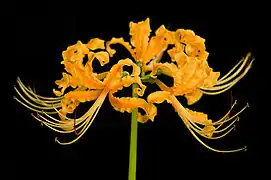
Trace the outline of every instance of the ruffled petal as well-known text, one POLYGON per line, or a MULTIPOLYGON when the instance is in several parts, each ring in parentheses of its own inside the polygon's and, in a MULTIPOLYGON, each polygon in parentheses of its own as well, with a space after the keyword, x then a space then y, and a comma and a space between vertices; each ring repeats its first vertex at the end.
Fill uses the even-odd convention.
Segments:
POLYGON ((135 53, 131 46, 128 42, 125 42, 123 38, 112 38, 111 40, 106 43, 106 49, 108 52, 111 58, 116 52, 116 50, 111 48, 110 46, 113 44, 120 44, 124 46, 129 52, 134 59, 136 59, 135 53))
POLYGON ((140 73, 141 72, 140 67, 137 66, 131 59, 127 58, 126 59, 120 60, 119 60, 117 64, 113 65, 109 73, 105 79, 104 78, 104 82, 109 88, 110 89, 114 89, 114 86, 117 85, 122 78, 123 72, 123 67, 126 66, 132 66, 133 70, 131 76, 134 77, 139 77, 140 73))
POLYGON ((216 83, 220 75, 220 72, 216 72, 210 71, 210 72, 207 78, 204 80, 203 87, 210 88, 208 87, 213 87, 216 83))
POLYGON ((82 61, 83 57, 87 54, 88 54, 89 50, 85 44, 84 44, 80 41, 79 40, 76 44, 68 47, 67 50, 63 51, 62 55, 63 57, 64 62, 67 61, 73 62, 78 61, 82 61))
POLYGON ((119 97, 114 97, 112 92, 110 92, 109 95, 109 100, 114 109, 121 112, 126 112, 124 111, 131 113, 133 109, 139 108, 143 109, 146 113, 146 115, 144 116, 139 113, 138 116, 138 121, 143 123, 147 121, 149 119, 153 121, 157 113, 156 107, 153 105, 148 104, 145 100, 141 98, 131 97, 125 97, 117 98, 119 97))
POLYGON ((140 61, 142 61, 139 59, 143 56, 147 49, 149 40, 149 36, 151 31, 150 26, 150 21, 148 17, 145 21, 137 22, 139 23, 130 22, 130 29, 131 41, 130 39, 132 46, 136 47, 135 48, 136 56, 135 60, 140 61))
POLYGON ((62 91, 60 91, 53 89, 53 91, 56 96, 60 96, 63 95, 64 92, 67 87, 71 87, 76 88, 78 85, 78 83, 76 79, 75 79, 70 75, 66 73, 62 73, 62 77, 63 76, 61 80, 56 80, 55 82, 61 90, 62 91))
POLYGON ((135 97, 123 97, 119 98, 114 96, 114 92, 115 93, 125 87, 130 87, 133 83, 137 83, 140 87, 134 89, 136 93, 140 96, 143 96, 146 86, 142 84, 142 83, 139 76, 140 72, 140 68, 133 62, 130 59, 126 58, 128 59, 121 60, 115 65, 111 68, 110 73, 106 78, 105 82, 107 82, 107 86, 106 87, 110 89, 109 96, 109 100, 114 109, 121 112, 132 112, 132 110, 136 108, 140 108, 144 110, 146 112, 146 116, 142 116, 140 113, 138 120, 141 122, 145 122, 149 119, 153 120, 156 114, 156 109, 153 105, 149 105, 144 99, 135 97), (132 74, 124 77, 122 77, 123 67, 126 66, 132 66, 133 70, 132 74))
POLYGON ((171 92, 176 96, 181 95, 187 94, 200 87, 204 84, 205 79, 209 76, 210 72, 212 72, 208 65, 206 61, 202 61, 194 57, 190 57, 181 52, 175 54, 172 50, 172 52, 171 56, 174 56, 175 61, 177 61, 177 66, 173 63, 157 63, 153 65, 153 69, 151 73, 153 77, 159 69, 163 74, 170 76, 174 79, 174 84, 172 87, 168 87, 161 82, 160 80, 156 80, 157 85, 162 89, 160 90, 165 90, 171 92))
POLYGON ((73 91, 69 92, 63 96, 68 99, 75 99, 79 101, 79 102, 83 102, 96 100, 99 96, 101 94, 102 90, 89 90, 85 91, 73 91))
POLYGON ((87 47, 91 50, 104 49, 105 49, 104 40, 102 40, 98 38, 94 38, 92 39, 87 43, 87 47))
POLYGON ((191 105, 197 102, 198 101, 199 101, 203 94, 199 88, 198 88, 194 90, 193 91, 186 94, 185 93, 185 97, 187 100, 187 104, 190 105, 191 105))
POLYGON ((170 31, 166 29, 164 25, 161 25, 156 31, 156 33, 155 31, 156 36, 163 36, 169 45, 170 44, 175 44, 176 40, 175 35, 176 33, 174 31, 170 31))

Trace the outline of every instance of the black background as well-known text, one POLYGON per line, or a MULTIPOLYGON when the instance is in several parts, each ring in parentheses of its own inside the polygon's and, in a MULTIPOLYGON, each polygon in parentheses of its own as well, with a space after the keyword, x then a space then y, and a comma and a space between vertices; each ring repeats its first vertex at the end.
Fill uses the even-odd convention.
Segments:
MULTIPOLYGON (((15 26, 15 43, 13 71, 10 81, 14 86, 18 75, 26 85, 34 86, 39 94, 47 96, 52 95, 52 89, 56 88, 54 81, 61 78, 63 67, 60 63, 62 51, 69 45, 75 44, 77 40, 87 43, 91 38, 98 37, 108 41, 113 37, 124 37, 127 42, 129 38, 129 21, 143 21, 149 16, 152 32, 163 24, 170 30, 175 30, 179 28, 191 29, 198 35, 206 39, 206 49, 210 53, 208 61, 211 68, 224 74, 250 51, 254 57, 257 57, 256 38, 256 18, 249 13, 250 9, 246 7, 242 7, 234 9, 230 6, 223 11, 224 4, 217 5, 214 11, 205 10, 200 4, 196 10, 191 6, 172 3, 168 8, 161 5, 147 7, 143 5, 113 5, 105 3, 100 5, 87 5, 75 3, 68 8, 61 5, 49 4, 42 4, 35 8, 25 5, 21 8, 21 4, 17 4, 16 15, 13 19, 15 26)), ((169 104, 163 103, 158 106, 158 114, 154 122, 139 124, 138 135, 138 158, 137 179, 180 179, 187 175, 192 177, 198 175, 205 177, 211 176, 215 172, 228 174, 224 172, 239 173, 243 167, 256 167, 261 162, 260 153, 263 148, 258 138, 260 126, 255 126, 257 108, 256 103, 256 78, 257 64, 261 61, 257 59, 250 71, 232 90, 233 97, 238 100, 236 111, 249 103, 250 107, 241 114, 236 130, 223 139, 208 141, 204 141, 218 149, 231 149, 248 146, 248 151, 242 152, 225 154, 212 152, 205 148, 190 134, 177 114, 169 104)), ((42 126, 30 116, 31 112, 13 100, 11 100, 14 134, 12 146, 15 171, 16 175, 29 177, 35 174, 42 176, 57 174, 61 176, 73 176, 82 175, 90 179, 127 179, 129 158, 130 118, 130 114, 114 111, 107 98, 96 119, 85 135, 75 144, 68 146, 61 146, 54 142, 54 138, 60 135, 42 126)), ((218 119, 226 113, 230 106, 230 91, 216 96, 205 96, 196 104, 190 107, 191 109, 207 113, 211 119, 218 119)), ((181 102, 186 106, 185 101, 180 97, 181 102)), ((120 48, 120 52, 126 53, 120 48)), ((15 95, 13 89, 11 94, 15 95)))

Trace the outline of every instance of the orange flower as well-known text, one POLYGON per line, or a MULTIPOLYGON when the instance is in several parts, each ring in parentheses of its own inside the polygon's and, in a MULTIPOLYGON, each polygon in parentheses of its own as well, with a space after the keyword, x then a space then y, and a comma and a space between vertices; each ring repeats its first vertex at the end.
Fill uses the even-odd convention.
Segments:
POLYGON ((197 135, 210 139, 216 139, 226 136, 234 127, 234 123, 238 120, 238 116, 248 105, 231 117, 229 116, 234 104, 224 117, 216 121, 209 120, 207 115, 201 112, 197 112, 184 107, 175 96, 184 96, 187 100, 189 106, 199 101, 203 94, 214 95, 224 92, 230 88, 246 75, 252 65, 251 57, 250 53, 244 58, 225 75, 219 79, 220 73, 214 71, 207 63, 208 53, 205 48, 205 40, 196 34, 191 30, 179 29, 175 31, 168 31, 163 24, 155 32, 155 36, 150 37, 151 31, 149 17, 145 20, 137 23, 130 22, 130 27, 131 43, 125 42, 123 38, 113 38, 107 42, 98 38, 91 39, 86 45, 79 41, 74 45, 68 47, 63 53, 63 61, 61 62, 64 66, 66 71, 62 73, 62 79, 55 81, 60 90, 52 90, 57 97, 45 97, 38 95, 30 88, 25 87, 19 78, 17 81, 20 87, 27 99, 15 88, 16 92, 22 98, 24 102, 15 97, 15 99, 28 108, 38 113, 33 117, 55 131, 62 133, 68 133, 75 132, 78 136, 70 142, 64 143, 60 142, 56 139, 60 144, 70 144, 78 140, 86 131, 90 126, 94 120, 107 95, 112 106, 116 110, 122 112, 132 112, 133 109, 139 108, 143 109, 146 113, 145 115, 138 114, 138 121, 143 123, 148 121, 150 118, 153 122, 158 110, 154 104, 161 103, 165 100, 171 104, 193 136, 203 145, 211 150, 219 152, 235 152, 243 149, 224 151, 217 150, 206 145, 197 135), (110 59, 117 51, 111 48, 111 44, 122 44, 130 53, 135 62, 128 58, 120 60, 108 71, 98 74, 94 72, 92 65, 94 60, 99 60, 101 67, 108 63, 110 59), (139 96, 143 96, 146 86, 142 82, 147 82, 156 83, 161 90, 152 93, 147 97, 147 101, 142 98, 136 97, 116 97, 113 95, 124 87, 128 87, 135 83, 140 87, 133 89, 139 96), (66 116, 73 113, 80 103, 95 101, 89 109, 81 118, 72 119, 66 116), (175 82, 171 88, 167 86, 158 78, 160 73, 164 74, 173 78, 175 82), (133 70, 131 74, 124 72, 123 66, 132 66, 133 70), (170 57, 172 62, 162 62, 165 51, 170 57), (58 113, 60 120, 49 115, 58 113), (65 94, 65 92, 68 87, 73 89, 65 94), (87 62, 83 63, 84 57, 88 58, 87 62), (172 49, 168 49, 168 45, 173 45, 172 49), (228 122, 230 122, 226 127, 222 127, 228 122))
MULTIPOLYGON (((54 90, 55 95, 60 97, 58 98, 44 98, 39 96, 30 89, 25 87, 22 82, 18 79, 18 82, 22 90, 28 98, 35 102, 33 104, 24 98, 26 103, 20 102, 39 114, 32 116, 36 119, 53 130, 62 133, 68 133, 75 132, 78 136, 73 140, 66 143, 62 143, 57 140, 60 144, 70 144, 78 140, 86 131, 92 123, 95 118, 107 95, 109 94, 109 99, 113 107, 117 110, 123 112, 125 111, 130 112, 136 108, 141 108, 146 112, 146 116, 139 116, 144 118, 153 120, 156 113, 156 106, 150 106, 143 98, 130 98, 126 97, 120 98, 115 97, 113 94, 124 87, 127 87, 135 83, 139 84, 139 88, 134 89, 139 96, 143 96, 146 86, 142 84, 140 77, 139 77, 141 69, 133 62, 129 59, 119 60, 117 64, 113 65, 110 71, 99 74, 93 72, 92 63, 96 58, 102 66, 109 62, 109 56, 107 52, 103 51, 94 53, 90 50, 104 49, 100 39, 93 39, 87 44, 82 44, 79 40, 76 45, 68 47, 66 51, 63 52, 63 61, 60 63, 64 64, 66 70, 69 74, 63 72, 63 77, 61 80, 57 80, 56 83, 62 91, 54 90), (71 119, 66 115, 73 113, 80 103, 86 102, 88 101, 95 101, 88 111, 82 116, 76 119, 71 119), (124 76, 123 67, 125 66, 132 66, 133 70, 132 74, 124 76), (54 110, 58 113, 61 120, 59 120, 51 116, 44 110, 54 110), (83 59, 86 55, 89 58, 85 65, 83 65, 83 59), (65 91, 68 87, 72 87, 75 90, 65 93, 65 91)), ((22 98, 23 96, 17 91, 22 98)))

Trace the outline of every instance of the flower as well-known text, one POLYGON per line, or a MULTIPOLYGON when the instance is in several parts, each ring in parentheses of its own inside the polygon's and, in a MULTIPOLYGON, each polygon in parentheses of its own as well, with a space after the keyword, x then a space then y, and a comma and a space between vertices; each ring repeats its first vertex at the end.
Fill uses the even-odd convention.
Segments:
POLYGON ((138 113, 138 121, 144 123, 149 120, 153 121, 157 113, 157 107, 154 105, 166 101, 171 104, 193 136, 203 145, 208 149, 219 152, 233 152, 243 150, 244 148, 226 151, 217 150, 205 144, 197 135, 210 139, 217 139, 223 137, 233 130, 235 122, 239 120, 238 116, 248 105, 234 115, 230 117, 230 113, 236 102, 232 106, 225 116, 216 121, 209 119, 207 114, 201 112, 197 112, 184 107, 178 100, 176 96, 183 96, 187 99, 187 104, 191 105, 200 100, 203 94, 210 95, 215 95, 224 92, 229 89, 247 74, 252 65, 251 55, 250 53, 244 58, 225 75, 220 78, 220 72, 214 72, 207 62, 208 56, 205 46, 205 39, 195 34, 192 30, 178 29, 174 31, 167 30, 163 24, 155 31, 155 35, 150 37, 151 33, 150 22, 149 17, 144 21, 136 22, 130 22, 130 42, 125 42, 123 38, 113 38, 107 42, 98 38, 93 38, 86 45, 79 41, 74 45, 69 46, 62 54, 63 58, 62 63, 67 71, 62 73, 62 79, 55 81, 58 86, 59 90, 53 89, 54 94, 58 97, 44 97, 36 94, 34 90, 25 86, 18 77, 17 82, 27 99, 15 88, 16 92, 22 98, 24 102, 15 97, 15 99, 28 108, 38 113, 32 116, 51 129, 60 133, 70 133, 75 132, 78 137, 68 142, 60 142, 57 138, 56 141, 61 144, 70 144, 76 142, 87 130, 91 125, 100 109, 107 95, 111 104, 114 109, 121 112, 131 112, 135 109, 140 108, 146 111, 144 115, 138 113), (111 57, 116 53, 116 50, 111 48, 111 44, 121 44, 130 52, 132 59, 127 58, 120 60, 112 66, 110 70, 98 74, 94 72, 92 65, 94 60, 98 60, 102 67, 109 62, 111 57), (95 101, 86 113, 80 117, 75 119, 69 118, 68 115, 73 113, 80 103, 90 102, 88 101, 95 101), (133 89, 136 94, 141 97, 115 97, 114 94, 125 87, 130 87, 133 83, 139 86, 133 89), (156 83, 161 89, 148 95, 147 100, 142 98, 147 86, 142 83, 144 82, 156 83), (173 78, 174 82, 173 86, 169 87, 160 80, 158 75, 162 73, 173 78), (123 66, 132 66, 133 70, 131 75, 123 70, 123 66), (164 52, 168 54, 172 62, 162 62, 164 52), (49 114, 58 114, 59 120, 49 114), (69 92, 65 92, 69 87, 73 88, 69 92), (83 63, 84 57, 87 57, 87 62, 83 63), (168 48, 170 44, 171 49, 168 48))

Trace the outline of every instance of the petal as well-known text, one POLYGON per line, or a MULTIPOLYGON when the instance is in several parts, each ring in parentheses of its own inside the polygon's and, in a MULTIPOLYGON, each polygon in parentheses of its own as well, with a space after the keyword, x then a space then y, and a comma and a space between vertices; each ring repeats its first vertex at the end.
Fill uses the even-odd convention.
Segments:
POLYGON ((173 62, 176 61, 178 68, 182 68, 187 61, 188 61, 188 57, 184 52, 184 45, 181 46, 180 45, 177 49, 177 47, 173 47, 173 48, 167 51, 173 62))
POLYGON ((102 90, 92 90, 82 91, 78 90, 80 91, 76 91, 68 92, 67 95, 66 93, 64 97, 68 99, 75 99, 79 101, 79 102, 83 102, 96 100, 99 96, 101 94, 102 90))
POLYGON ((151 73, 151 76, 154 76, 157 72, 159 70, 164 74, 172 77, 176 75, 175 74, 179 71, 178 67, 174 64, 173 63, 169 63, 165 62, 167 63, 156 63, 153 65, 153 69, 151 73))
POLYGON ((108 52, 111 58, 116 52, 116 50, 111 48, 110 46, 113 44, 120 44, 124 46, 129 52, 134 59, 136 59, 136 57, 134 51, 131 46, 128 42, 125 42, 123 38, 112 38, 111 40, 106 43, 106 49, 108 52))
POLYGON ((130 22, 130 27, 131 43, 135 48, 136 56, 135 60, 140 60, 140 59, 145 52, 146 52, 148 45, 150 32, 151 32, 149 19, 148 17, 145 21, 137 22, 139 23, 130 22))
POLYGON ((204 81, 203 87, 210 88, 208 87, 213 87, 216 83, 220 75, 220 72, 215 72, 211 71, 208 76, 204 81))
POLYGON ((189 43, 195 41, 196 34, 195 36, 195 34, 192 30, 178 29, 176 32, 175 36, 177 40, 178 41, 182 43, 188 44, 189 43))
POLYGON ((137 119, 141 122, 146 122, 147 119, 151 119, 153 121, 157 113, 156 107, 153 105, 149 105, 145 100, 141 98, 129 97, 125 97, 117 98, 119 97, 114 97, 112 92, 110 92, 109 95, 109 100, 114 109, 118 111, 123 112, 127 111, 127 112, 131 113, 133 109, 137 108, 141 108, 142 109, 146 112, 146 116, 141 116, 143 115, 139 114, 140 117, 137 119))
POLYGON ((199 112, 193 111, 187 108, 185 108, 186 112, 188 112, 190 116, 189 120, 195 123, 197 123, 203 125, 212 125, 212 121, 208 119, 208 118, 207 114, 205 114, 201 112, 199 112))
POLYGON ((160 26, 156 31, 155 34, 158 36, 163 36, 169 45, 170 44, 174 44, 176 40, 175 36, 175 32, 174 31, 170 31, 166 29, 164 25, 160 26))
POLYGON ((208 137, 212 137, 216 129, 213 125, 208 125, 204 126, 204 127, 201 132, 202 134, 208 137))
POLYGON ((187 100, 187 104, 190 105, 191 105, 197 102, 198 101, 199 101, 203 94, 199 88, 198 88, 194 90, 193 91, 186 94, 185 93, 185 97, 187 100))
POLYGON ((169 92, 165 91, 157 91, 155 92, 154 92, 148 95, 147 99, 149 103, 157 103, 159 104, 165 101, 165 100, 169 103, 171 103, 170 96, 171 94, 169 92))
POLYGON ((175 95, 183 95, 192 91, 201 86, 207 77, 210 70, 207 63, 203 61, 204 62, 202 62, 196 58, 189 57, 185 55, 178 60, 179 65, 177 67, 175 64, 171 63, 158 63, 154 65, 154 68, 151 74, 152 75, 156 73, 157 69, 160 69, 162 73, 172 77, 174 80, 174 85, 170 88, 166 86, 158 80, 155 81, 160 88, 164 88, 162 90, 170 91, 171 92, 175 95))
POLYGON ((56 96, 60 96, 63 95, 64 92, 66 88, 72 86, 70 87, 76 88, 78 85, 78 81, 70 75, 66 73, 62 73, 63 78, 60 80, 56 80, 55 82, 58 86, 58 88, 61 88, 61 92, 56 90, 53 90, 53 91, 56 96))
POLYGON ((204 41, 195 41, 197 42, 193 42, 186 45, 185 50, 186 54, 189 56, 193 57, 197 57, 201 60, 207 60, 209 54, 205 50, 205 48, 204 41))
POLYGON ((118 84, 121 78, 122 78, 123 72, 123 67, 126 66, 131 66, 133 67, 133 71, 131 75, 133 77, 139 77, 140 73, 140 69, 131 59, 127 58, 126 59, 120 60, 119 60, 117 64, 113 65, 109 73, 105 79, 104 78, 104 82, 109 88, 110 89, 114 89, 115 84, 118 84))
POLYGON ((82 61, 83 57, 87 54, 88 54, 89 50, 88 50, 87 46, 80 41, 78 41, 77 44, 70 46, 64 51, 63 50, 62 54, 64 61, 69 61, 73 62, 78 61, 82 61))
POLYGON ((168 43, 166 41, 163 36, 154 36, 156 37, 152 37, 145 52, 143 53, 141 59, 142 59, 142 63, 145 64, 148 62, 152 59, 156 57, 160 54, 167 49, 167 47, 168 43))
POLYGON ((109 62, 109 54, 107 52, 103 51, 95 53, 95 57, 97 58, 101 65, 102 66, 103 66, 109 62))
POLYGON ((87 47, 91 50, 104 49, 105 49, 104 42, 105 41, 98 38, 94 38, 92 39, 87 43, 87 47))

